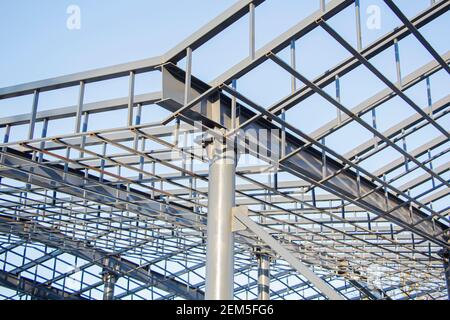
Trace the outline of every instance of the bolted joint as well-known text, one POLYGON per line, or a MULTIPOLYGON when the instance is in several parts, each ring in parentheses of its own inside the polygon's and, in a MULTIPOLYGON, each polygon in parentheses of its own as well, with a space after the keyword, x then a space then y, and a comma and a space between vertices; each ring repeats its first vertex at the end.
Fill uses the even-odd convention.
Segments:
POLYGON ((203 148, 207 148, 206 147, 214 142, 214 138, 210 135, 206 133, 205 133, 200 136, 195 138, 194 143, 195 143, 203 148))
POLYGON ((104 283, 116 283, 117 279, 121 276, 118 273, 107 270, 103 270, 100 274, 102 277, 103 284, 104 283))
POLYGON ((255 246, 253 249, 252 254, 257 258, 264 256, 268 257, 269 261, 271 262, 273 259, 272 252, 269 247, 260 245, 262 246, 255 246))

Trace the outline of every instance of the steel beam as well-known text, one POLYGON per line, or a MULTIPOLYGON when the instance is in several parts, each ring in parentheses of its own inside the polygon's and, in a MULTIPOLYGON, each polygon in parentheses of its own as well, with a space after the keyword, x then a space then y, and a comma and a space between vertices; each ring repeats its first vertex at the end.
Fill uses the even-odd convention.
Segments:
MULTIPOLYGON (((339 43, 350 53, 355 57, 380 80, 388 87, 400 97, 418 113, 431 124, 437 128, 442 134, 448 138, 450 138, 450 135, 446 129, 436 122, 425 112, 410 98, 400 89, 385 76, 371 63, 360 53, 356 50, 341 36, 327 23, 323 21, 319 21, 320 26, 326 31, 339 43)), ((443 61, 442 57, 439 58, 443 61)))
POLYGON ((114 292, 115 284, 117 280, 117 276, 115 273, 105 270, 102 275, 103 285, 104 283, 103 296, 103 300, 114 300, 114 292))
POLYGON ((396 5, 392 0, 383 0, 395 14, 417 39, 427 50, 442 66, 449 75, 450 73, 450 68, 448 65, 436 51, 411 22, 396 5))
POLYGON ((296 270, 302 275, 324 294, 327 297, 331 300, 344 300, 344 298, 329 285, 319 277, 299 260, 295 257, 259 225, 249 218, 245 211, 240 209, 233 210, 235 218, 254 233, 277 254, 278 254, 296 270))
POLYGON ((176 205, 172 204, 170 207, 155 200, 150 200, 145 193, 136 190, 132 192, 124 186, 114 186, 108 185, 106 179, 101 184, 96 177, 89 176, 85 177, 81 172, 70 170, 64 173, 64 168, 58 165, 50 165, 45 162, 39 163, 34 162, 28 155, 15 151, 10 150, 12 153, 7 154, 2 151, 1 164, 5 166, 0 169, 0 176, 6 177, 45 188, 54 190, 75 196, 81 199, 87 199, 123 210, 129 210, 148 217, 167 219, 168 223, 181 223, 186 226, 196 227, 192 221, 202 221, 187 208, 179 207, 179 210, 175 209, 176 205), (166 214, 161 216, 162 211, 166 214))
MULTIPOLYGON (((385 103, 396 96, 388 87, 378 93, 362 102, 350 110, 355 114, 360 114, 362 115, 385 103)), ((402 80, 402 90, 407 90, 420 82, 426 76, 430 76, 442 69, 438 63, 433 61, 423 66, 406 76, 402 80)), ((316 139, 320 139, 329 135, 336 131, 338 129, 351 122, 351 118, 346 114, 342 114, 340 119, 335 119, 329 122, 312 132, 310 135, 316 139)), ((436 102, 433 106, 433 112, 437 112, 449 105, 445 100, 445 103, 436 102)), ((306 92, 292 102, 298 103, 308 97, 310 91, 304 88, 306 92)), ((418 114, 414 114, 410 119, 414 118, 416 122, 422 121, 422 117, 418 114)), ((445 61, 450 61, 450 52, 445 52, 444 57, 445 61)), ((374 138, 374 143, 372 145, 380 139, 374 138)), ((448 98, 443 98, 440 102, 447 99, 448 98)), ((319 86, 323 88, 322 84, 319 86)))
POLYGON ((81 297, 62 290, 50 286, 46 286, 38 282, 28 279, 28 278, 19 276, 0 270, 0 286, 23 293, 32 297, 33 298, 41 300, 86 300, 81 297))
MULTIPOLYGON (((362 50, 361 53, 366 59, 370 59, 376 56, 394 44, 395 40, 400 40, 410 35, 410 30, 404 26, 395 29, 377 40, 362 50)), ((356 68, 361 65, 359 60, 355 57, 351 56, 328 71, 316 78, 313 82, 323 88, 335 81, 337 77, 342 77, 356 68)), ((450 7, 450 2, 446 1, 440 1, 422 12, 412 19, 412 22, 416 28, 422 27, 447 12, 450 7)), ((268 108, 268 110, 278 115, 283 110, 287 110, 308 98, 315 92, 308 87, 304 87, 268 108)), ((439 65, 437 62, 433 61, 433 65, 439 65)))
POLYGON ((248 72, 267 60, 267 54, 270 52, 277 53, 279 52, 289 45, 292 40, 301 38, 304 35, 315 29, 317 27, 316 20, 321 19, 328 20, 354 3, 354 0, 330 0, 326 7, 326 11, 318 10, 301 21, 272 41, 267 44, 255 52, 254 60, 248 57, 232 67, 209 83, 210 86, 215 87, 219 86, 224 83, 229 84, 234 79, 240 78, 248 72))
POLYGON ((367 286, 359 281, 353 280, 349 280, 350 283, 361 292, 366 295, 369 299, 374 300, 380 300, 385 299, 390 300, 390 298, 386 296, 386 297, 381 293, 374 290, 369 289, 367 286))
POLYGON ((108 271, 122 275, 126 275, 149 286, 153 286, 164 291, 173 293, 180 297, 190 300, 202 300, 204 296, 203 292, 194 288, 188 286, 174 279, 165 276, 146 267, 142 268, 138 265, 119 256, 115 256, 108 252, 94 247, 88 242, 73 239, 59 232, 52 228, 44 227, 32 220, 21 219, 17 220, 0 216, 0 233, 9 234, 13 234, 26 239, 29 241, 41 243, 53 248, 57 248, 63 251, 91 262, 103 268, 108 271))
MULTIPOLYGON (((41 92, 81 85, 78 105, 74 107, 38 112, 36 99, 30 114, 0 119, 6 128, 4 143, 0 153, 0 175, 25 183, 25 187, 2 186, 3 202, 0 206, 5 219, 13 220, 0 224, 0 232, 5 224, 11 234, 15 225, 25 222, 21 235, 23 239, 43 239, 70 248, 69 253, 88 256, 83 247, 92 248, 90 242, 76 241, 76 236, 83 236, 79 222, 88 221, 85 237, 95 235, 110 220, 112 228, 105 231, 108 241, 118 236, 112 224, 119 218, 128 223, 134 220, 121 216, 121 211, 127 211, 156 226, 162 221, 164 231, 173 231, 171 236, 179 239, 178 226, 204 240, 205 204, 208 199, 208 259, 211 265, 206 273, 216 280, 219 268, 214 255, 226 259, 225 270, 231 270, 231 281, 205 281, 213 284, 207 294, 225 286, 233 287, 233 251, 227 250, 229 235, 225 207, 237 203, 261 203, 261 213, 269 219, 256 226, 288 241, 284 247, 293 258, 298 249, 302 262, 334 270, 337 254, 355 258, 355 269, 365 265, 352 250, 370 255, 368 262, 379 258, 393 263, 395 271, 414 270, 416 279, 427 280, 418 296, 442 280, 437 266, 436 244, 448 251, 449 247, 444 234, 448 230, 447 209, 434 209, 430 202, 447 196, 450 189, 444 173, 448 171, 448 164, 433 167, 445 154, 445 150, 431 155, 450 135, 438 120, 448 114, 446 98, 433 104, 428 77, 443 68, 448 71, 448 53, 440 57, 417 30, 449 10, 450 1, 432 1, 429 7, 410 21, 390 1, 384 0, 405 24, 362 49, 359 10, 360 1, 356 1, 358 50, 352 48, 324 22, 339 14, 356 0, 321 0, 321 8, 256 52, 254 46, 254 8, 264 0, 241 0, 163 56, 122 65, 0 89, 0 99, 41 92), (229 171, 231 176, 253 182, 249 190, 259 189, 261 193, 244 191, 233 186, 229 195, 220 190, 229 188, 222 178, 210 180, 206 191, 207 174, 214 175, 214 152, 209 172, 200 174, 185 168, 190 151, 144 133, 158 124, 133 125, 134 74, 162 70, 164 88, 155 102, 173 113, 159 124, 166 125, 174 120, 178 123, 200 121, 204 131, 213 131, 214 143, 223 135, 231 140, 235 132, 243 127, 246 140, 238 145, 247 147, 250 154, 270 164, 260 167, 265 170, 275 170, 274 177, 267 185, 252 179, 250 171, 242 174, 229 171), (244 75, 320 25, 351 51, 351 57, 297 91, 294 74, 291 94, 269 108, 257 105, 237 91, 235 83, 244 75), (340 78, 360 65, 365 65, 389 88, 356 107, 361 112, 345 109, 340 102, 340 89, 335 102, 332 97, 325 97, 338 109, 337 124, 319 133, 321 137, 305 133, 285 120, 286 110, 315 93, 322 94, 326 85, 335 80, 338 88, 340 78), (250 56, 228 70, 208 85, 191 75, 191 53, 245 15, 250 15, 250 56), (378 134, 376 120, 367 128, 376 137, 355 149, 358 153, 343 156, 327 146, 322 138, 350 123, 361 123, 362 115, 396 96, 401 97, 418 112, 389 131, 390 135, 378 134), (425 72, 422 67, 408 83, 403 81, 397 60, 398 84, 390 83, 368 60, 394 44, 398 57, 398 42, 412 33, 436 59, 425 72), (84 84, 130 75, 130 93, 124 104, 117 99, 84 106, 84 84), (82 113, 87 120, 89 106, 95 112, 128 108, 128 127, 79 134, 82 113), (44 121, 42 137, 46 136, 48 120, 75 116, 75 135, 46 139, 36 139, 33 134, 37 121, 44 121), (414 130, 423 128, 429 123, 439 129, 444 135, 413 151, 408 150, 404 139, 414 130), (404 155, 375 173, 366 170, 363 161, 383 149, 388 144, 404 155), (428 89, 428 109, 421 109, 402 92, 426 78, 428 89), (7 143, 11 126, 29 123, 29 141, 7 143), (278 174, 296 176, 307 188, 290 191, 282 181, 278 183, 278 174), (42 217, 42 221, 58 228, 57 216, 68 218, 73 235, 43 225, 34 226, 42 217), (420 167, 428 173, 398 187, 396 182, 420 167), (155 163, 174 170, 173 179, 166 179, 155 173, 155 163), (261 144, 259 131, 281 130, 284 135, 270 134, 267 143, 261 144), (386 181, 386 173, 404 163, 407 170, 386 181), (421 184, 426 190, 411 197, 408 186, 421 184), (159 150, 145 150, 150 140, 166 146, 159 150), (187 56, 186 73, 175 64, 187 56), (419 162, 417 158, 425 149, 429 154, 428 159, 419 162), (295 209, 286 209, 276 203, 295 203, 295 209), (218 230, 219 220, 224 220, 224 233, 210 231, 218 230), (177 149, 175 159, 168 159, 170 148, 177 149), (71 158, 70 151, 80 151, 80 159, 71 158), (327 195, 316 195, 316 187, 326 191, 327 195), (432 189, 422 184, 432 178, 432 189), (103 145, 103 154, 91 150, 103 145), (97 217, 91 202, 99 204, 97 217), (129 178, 128 169, 140 175, 129 178), (223 248, 214 253, 213 247, 223 244, 223 248), (55 196, 59 192, 67 194, 69 198, 55 196), (153 165, 153 174, 146 168, 146 164, 153 165), (109 218, 100 218, 100 212, 109 214, 109 218), (123 142, 134 140, 134 148, 123 142), (351 116, 342 119, 341 110, 351 116), (332 200, 341 198, 342 206, 332 200), (403 148, 395 146, 403 139, 403 148), (330 201, 326 208, 321 206, 326 200, 330 201), (284 147, 279 158, 279 144, 284 147), (311 213, 321 213, 317 220, 311 213), (53 199, 46 192, 55 192, 53 199), (137 151, 141 140, 143 150, 137 151), (321 246, 331 251, 321 252, 321 246), (176 166, 180 159, 183 168, 176 166), (85 209, 84 217, 77 216, 85 209), (167 188, 167 184, 181 189, 167 188), (108 182, 103 176, 113 177, 108 182), (368 229, 358 223, 367 223, 368 229), (50 238, 56 230, 56 239, 50 238), (362 211, 368 216, 361 219, 362 211)), ((128 240, 131 246, 115 252, 117 260, 102 264, 106 275, 117 269, 118 275, 130 266, 121 262, 119 255, 135 252, 141 246, 128 240)), ((378 294, 365 291, 364 283, 347 283, 335 290, 354 293, 353 286, 374 299, 378 294)), ((245 230, 236 242, 253 248, 259 237, 245 230)), ((112 299, 114 278, 105 280, 105 298, 112 299)), ((171 281, 191 270, 186 259, 186 270, 170 274, 171 281)), ((149 272, 154 260, 135 268, 149 272)), ((166 297, 181 296, 176 285, 166 297)), ((46 258, 27 263, 17 269, 17 272, 46 258)), ((104 256, 99 253, 89 265, 97 264, 104 256)), ((68 275, 62 274, 44 283, 49 284, 68 275)), ((142 283, 129 292, 135 293, 149 282, 142 283)), ((245 268, 251 267, 252 257, 247 255, 245 268)), ((328 281, 339 279, 332 274, 327 274, 328 281)), ((285 70, 295 72, 295 62, 285 70)), ((72 295, 91 290, 86 287, 72 295)), ((142 106, 137 103, 139 119, 142 106)), ((145 275, 132 273, 135 279, 145 275)), ((136 233, 143 232, 138 224, 136 233)), ((306 297, 321 298, 320 294, 306 297)))
MULTIPOLYGON (((448 300, 450 300, 450 249, 448 248, 443 248, 438 253, 442 260, 444 272, 443 272, 445 280, 447 291, 448 300)), ((450 233, 446 235, 446 237, 448 242, 450 245, 450 233)))
POLYGON ((207 237, 206 262, 206 300, 233 300, 234 258, 234 236, 232 232, 232 216, 231 211, 235 202, 235 152, 234 148, 229 148, 221 141, 216 139, 208 146, 210 161, 209 169, 208 198, 207 237))

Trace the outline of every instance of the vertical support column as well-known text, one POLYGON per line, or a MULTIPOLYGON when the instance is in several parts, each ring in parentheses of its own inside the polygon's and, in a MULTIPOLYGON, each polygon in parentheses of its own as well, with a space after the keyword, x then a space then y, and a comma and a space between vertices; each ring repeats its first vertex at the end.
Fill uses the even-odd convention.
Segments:
POLYGON ((429 117, 432 119, 434 119, 433 110, 433 103, 431 91, 431 87, 430 78, 428 77, 426 78, 427 94, 428 112, 429 117))
MULTIPOLYGON (((291 61, 290 65, 292 68, 292 69, 296 70, 296 51, 295 40, 291 40, 290 49, 290 53, 291 61)), ((292 76, 291 79, 291 93, 295 93, 296 89, 297 89, 296 84, 297 80, 295 76, 292 76)))
MULTIPOLYGON (((434 170, 433 165, 432 157, 430 148, 427 152, 429 162, 429 166, 430 170, 434 170)), ((436 182, 434 177, 431 177, 432 184, 433 188, 436 188, 436 182)))
MULTIPOLYGON (((235 96, 232 96, 231 111, 231 128, 232 130, 236 128, 237 126, 237 100, 235 96)), ((237 90, 237 81, 238 80, 234 79, 232 81, 232 86, 233 90, 237 90)))
MULTIPOLYGON (((82 129, 81 129, 83 133, 87 132, 88 128, 89 117, 89 113, 88 112, 84 112, 84 117, 82 127, 82 129)), ((86 137, 84 134, 81 139, 80 149, 84 149, 86 141, 86 137)), ((78 157, 83 158, 84 156, 84 152, 82 151, 80 151, 80 156, 78 157)))
MULTIPOLYGON (((408 152, 407 144, 405 134, 405 130, 404 127, 401 131, 401 133, 403 149, 406 152, 408 152)), ((408 158, 406 157, 404 157, 405 169, 407 173, 409 171, 408 158)))
POLYGON ((250 3, 249 8, 249 55, 252 61, 255 59, 255 25, 255 5, 254 3, 250 3))
MULTIPOLYGON (((292 39, 290 45, 290 65, 295 71, 296 67, 296 52, 295 41, 296 40, 292 39)), ((282 158, 286 156, 286 128, 284 124, 283 124, 281 128, 281 151, 280 155, 282 158)), ((297 80, 293 75, 291 78, 291 93, 294 94, 297 89, 297 80)), ((284 122, 286 119, 286 110, 282 108, 281 113, 281 118, 284 122)))
POLYGON ((114 290, 115 284, 117 280, 117 276, 114 272, 104 271, 102 274, 102 278, 104 283, 103 300, 113 300, 114 298, 114 290))
POLYGON ((357 50, 360 51, 362 50, 362 40, 361 21, 360 2, 360 0, 356 0, 355 3, 355 7, 356 25, 357 45, 357 50))
POLYGON ((29 128, 28 139, 31 140, 32 140, 34 136, 34 132, 36 120, 37 111, 39 98, 39 92, 40 91, 36 90, 34 92, 32 108, 31 112, 29 128))
POLYGON ((232 230, 232 209, 235 203, 235 152, 233 147, 229 147, 219 139, 214 139, 212 143, 208 146, 209 159, 210 157, 208 192, 207 246, 206 253, 206 300, 233 300, 234 271, 234 236, 232 230))
MULTIPOLYGON (((328 175, 327 164, 327 154, 325 148, 323 148, 322 151, 322 179, 326 179, 328 175)), ((325 137, 323 137, 321 142, 323 146, 326 146, 326 141, 325 137)))
MULTIPOLYGON (((43 122, 42 132, 41 134, 41 138, 46 138, 47 136, 48 126, 48 122, 49 122, 48 118, 45 118, 43 122)), ((42 151, 39 155, 39 159, 38 161, 40 164, 43 160, 44 153, 42 151)), ((44 141, 43 140, 40 144, 40 149, 43 150, 44 150, 46 142, 44 141)))
MULTIPOLYGON (((11 125, 9 123, 7 126, 6 124, 5 132, 3 140, 4 145, 5 144, 9 142, 10 133, 11 129, 11 125)), ((5 146, 4 149, 6 149, 5 146)))
MULTIPOLYGON (((336 75, 335 78, 336 99, 340 104, 341 102, 340 83, 340 80, 339 75, 336 75)), ((338 108, 336 108, 337 112, 337 121, 338 125, 341 125, 342 121, 342 117, 341 110, 338 108)))
POLYGON ((79 95, 78 100, 77 111, 76 116, 75 133, 79 133, 81 129, 81 124, 83 108, 84 101, 85 83, 84 81, 80 81, 79 95))
POLYGON ((326 8, 326 5, 325 0, 320 0, 320 8, 322 12, 325 12, 326 8))
POLYGON ((142 112, 142 106, 143 105, 139 104, 137 106, 137 113, 135 119, 135 125, 138 126, 141 124, 142 112))
MULTIPOLYGON (((439 256, 443 259, 443 263, 444 273, 446 284, 447 290, 448 300, 450 300, 450 251, 448 248, 444 248, 438 252, 439 256)), ((450 232, 448 231, 447 230, 447 234, 445 237, 447 241, 448 244, 450 244, 450 232)))
POLYGON ((258 300, 270 300, 270 257, 267 253, 261 252, 257 252, 256 256, 258 263, 258 300))
POLYGON ((191 96, 190 98, 191 88, 192 60, 192 50, 189 46, 186 50, 186 64, 185 85, 184 104, 185 106, 190 102, 191 96))
POLYGON ((129 78, 129 92, 128 111, 128 117, 127 122, 128 126, 132 126, 133 124, 133 118, 134 100, 135 80, 135 73, 134 71, 130 71, 129 78))
POLYGON ((396 64, 397 80, 398 84, 399 82, 400 88, 402 85, 402 78, 401 69, 400 58, 400 54, 398 40, 396 39, 394 39, 394 43, 395 59, 396 64))

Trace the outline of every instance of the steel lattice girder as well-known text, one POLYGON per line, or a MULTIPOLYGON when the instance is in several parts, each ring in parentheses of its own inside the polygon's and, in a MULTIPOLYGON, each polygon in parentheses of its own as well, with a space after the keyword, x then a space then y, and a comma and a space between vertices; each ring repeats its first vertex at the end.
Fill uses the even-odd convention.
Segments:
POLYGON ((83 298, 75 296, 56 288, 48 287, 44 286, 40 283, 34 281, 23 277, 19 277, 3 271, 0 271, 0 285, 15 290, 19 291, 23 293, 37 298, 43 300, 84 300, 83 298))
MULTIPOLYGON (((147 270, 131 262, 94 247, 88 243, 72 239, 54 229, 42 227, 37 222, 24 220, 18 221, 8 218, 0 217, 0 230, 2 233, 19 235, 31 241, 42 243, 54 248, 58 248, 64 251, 89 261, 93 262, 106 269, 119 274, 124 274, 144 283, 148 286, 154 286, 168 292, 172 292, 178 296, 188 299, 194 300, 203 299, 203 292, 190 288, 182 283, 151 270, 147 270)), ((6 280, 14 280, 10 277, 5 277, 6 280)), ((29 285, 25 279, 23 285, 29 285)))

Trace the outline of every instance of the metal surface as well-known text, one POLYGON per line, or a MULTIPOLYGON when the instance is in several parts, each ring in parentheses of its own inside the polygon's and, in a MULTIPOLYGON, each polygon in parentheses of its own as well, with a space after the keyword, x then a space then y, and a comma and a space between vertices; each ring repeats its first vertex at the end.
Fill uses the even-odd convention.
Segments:
POLYGON ((450 0, 419 4, 420 11, 412 17, 399 1, 384 0, 396 21, 394 27, 369 43, 364 26, 364 2, 352 0, 315 1, 316 7, 285 31, 264 42, 259 26, 266 22, 258 14, 272 4, 285 13, 289 5, 279 1, 241 0, 161 56, 0 89, 0 101, 6 107, 18 97, 29 97, 21 112, 0 113, 0 282, 0 299, 270 299, 447 299, 449 282, 448 253, 449 205, 449 130, 450 94, 448 87, 450 48, 444 44, 436 47, 437 21, 443 24, 450 7, 450 0), (209 51, 231 26, 242 33, 244 57, 207 81, 195 72, 197 63, 209 63, 211 71, 223 65, 212 52, 206 62, 197 56, 209 51), (325 71, 309 78, 304 71, 307 56, 302 51, 303 45, 321 33, 321 40, 345 56, 336 62, 317 56, 325 71), (362 70, 378 82, 378 87, 353 104, 352 80, 362 70), (114 79, 124 82, 123 95, 87 100, 85 93, 114 79), (60 89, 74 88, 77 99, 58 105, 46 105, 47 93, 63 95, 60 89), (409 42, 413 41, 430 56, 416 64, 404 58, 409 42), (155 92, 137 92, 141 75, 156 75, 155 92), (302 108, 324 108, 330 112, 313 117, 305 127, 302 108), (353 40, 336 27, 336 22, 350 12, 354 16, 347 21, 353 40), (232 207, 249 206, 249 215, 233 221, 232 207), (273 103, 258 98, 249 88, 262 95, 273 94, 273 103), (283 95, 271 92, 281 81, 285 87, 283 95), (278 72, 261 78, 266 67, 278 72))
POLYGON ((236 212, 234 217, 236 218, 253 232, 266 244, 277 254, 286 261, 310 282, 315 286, 327 297, 332 300, 343 300, 343 297, 313 272, 297 259, 286 249, 253 221, 243 212, 238 210, 236 212))
POLYGON ((260 253, 256 253, 256 257, 258 262, 258 300, 270 300, 270 257, 268 254, 260 253))
POLYGON ((205 298, 208 300, 233 300, 234 255, 234 236, 232 232, 232 215, 231 211, 235 202, 235 151, 229 148, 219 139, 215 139, 208 147, 210 156, 208 194, 208 211, 207 234, 206 263, 206 294, 205 298))
POLYGON ((106 270, 103 274, 104 291, 103 292, 103 300, 113 300, 114 298, 114 289, 117 278, 115 274, 107 271, 106 270))

